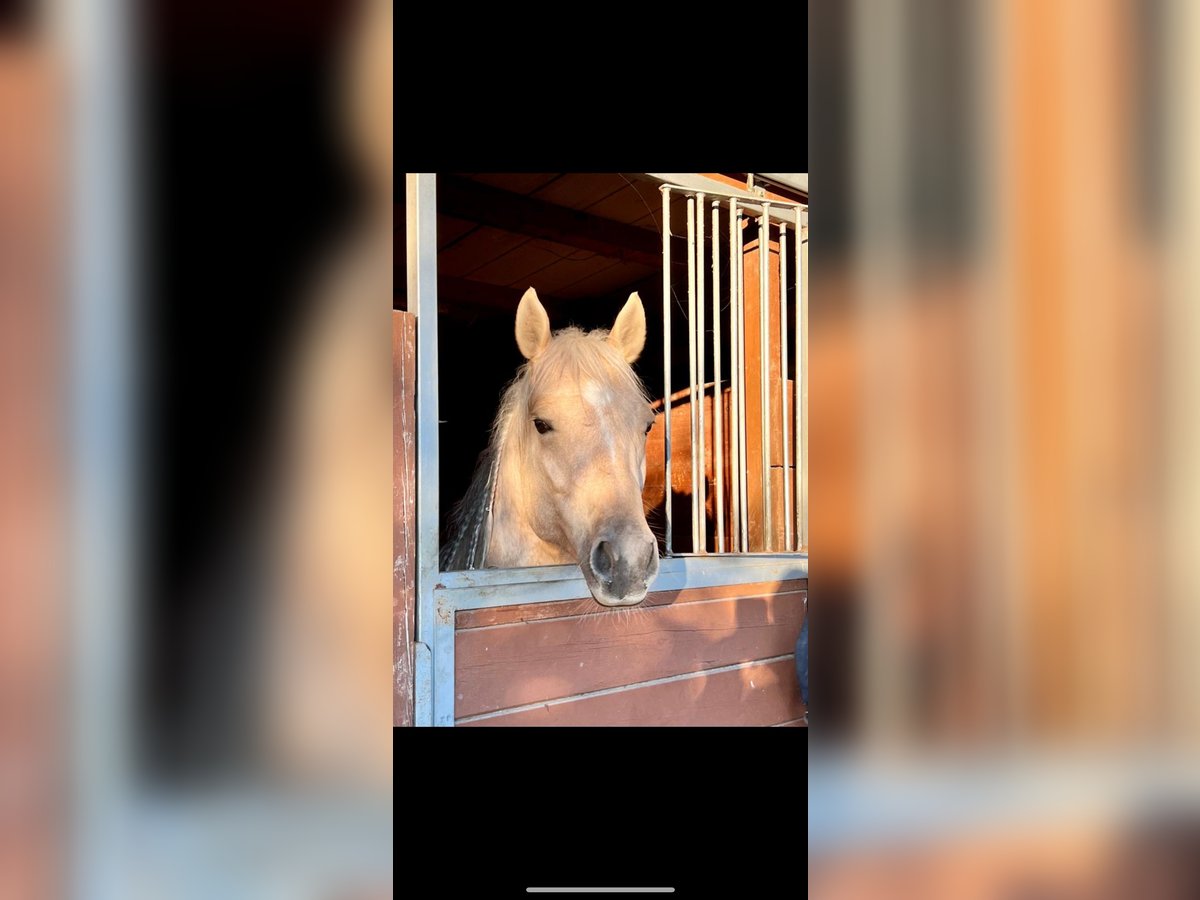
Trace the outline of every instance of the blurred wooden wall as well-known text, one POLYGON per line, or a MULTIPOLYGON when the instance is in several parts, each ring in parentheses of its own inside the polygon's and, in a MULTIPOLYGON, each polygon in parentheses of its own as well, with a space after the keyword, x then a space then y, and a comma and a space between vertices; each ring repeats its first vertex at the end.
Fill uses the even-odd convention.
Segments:
POLYGON ((62 598, 67 587, 62 546, 65 471, 61 428, 64 306, 62 214, 65 153, 62 96, 54 64, 37 46, 8 41, 0 45, 0 780, 7 786, 0 804, 0 897, 54 896, 64 890, 62 838, 65 829, 63 788, 66 654, 62 598))

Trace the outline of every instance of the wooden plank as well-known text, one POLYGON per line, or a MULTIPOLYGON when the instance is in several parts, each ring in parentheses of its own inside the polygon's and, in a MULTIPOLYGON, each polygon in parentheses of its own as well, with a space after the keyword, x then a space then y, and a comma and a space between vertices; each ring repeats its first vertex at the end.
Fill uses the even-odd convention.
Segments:
MULTIPOLYGON (((557 263, 574 259, 580 262, 593 258, 588 251, 581 251, 566 245, 538 239, 524 241, 512 250, 473 270, 470 275, 473 280, 502 285, 527 287, 534 283, 535 274, 557 263)), ((609 262, 602 257, 603 262, 609 262)))
POLYGON ((804 717, 804 707, 800 698, 793 659, 789 658, 649 685, 635 686, 625 690, 545 704, 534 708, 461 723, 466 726, 767 726, 804 717))
MULTIPOLYGON (((438 278, 439 315, 470 321, 476 317, 495 318, 497 313, 507 316, 514 316, 521 297, 529 285, 517 287, 493 284, 449 276, 442 276, 438 278)), ((538 295, 556 327, 568 321, 577 306, 566 298, 544 292, 538 282, 538 295)))
MULTIPOLYGON (((603 607, 589 597, 584 599, 459 611, 456 617, 456 627, 461 630, 518 622, 586 615, 620 615, 623 611, 603 607)), ((770 593, 803 592, 807 591, 807 579, 799 579, 779 582, 763 582, 695 588, 649 593, 642 606, 659 606, 708 600, 759 596, 770 593)))
POLYGON ((456 641, 456 716, 466 716, 744 662, 793 653, 804 616, 803 593, 793 592, 695 603, 667 605, 600 615, 511 624, 457 632, 456 641))
POLYGON ((644 227, 658 228, 655 217, 659 217, 661 210, 661 196, 656 183, 629 178, 633 185, 622 183, 622 189, 587 208, 589 212, 602 217, 628 224, 640 224, 644 227))
POLYGON ((626 186, 621 176, 611 173, 573 173, 565 175, 551 184, 532 192, 532 196, 543 201, 571 208, 585 210, 626 186))
POLYGON ((613 261, 607 257, 587 251, 571 251, 568 247, 566 255, 561 255, 552 263, 539 270, 519 285, 514 282, 513 287, 527 287, 531 284, 538 288, 539 294, 544 290, 553 294, 572 287, 601 274, 614 266, 613 261))
MULTIPOLYGON (((745 245, 744 260, 744 286, 746 365, 746 426, 748 470, 747 492, 750 547, 752 551, 766 551, 762 502, 762 445, 761 352, 768 352, 768 397, 770 420, 768 453, 772 465, 780 465, 782 461, 782 396, 779 384, 779 342, 780 338, 778 248, 778 241, 768 241, 768 282, 767 289, 768 343, 766 349, 762 347, 760 328, 759 267, 759 244, 756 237, 745 245)), ((781 512, 775 513, 776 490, 772 483, 772 523, 777 536, 770 550, 782 550, 783 521, 781 512)), ((752 224, 750 233, 757 236, 757 226, 752 224)))
POLYGON ((438 253, 438 268, 439 276, 465 277, 474 271, 529 241, 526 236, 488 227, 480 227, 438 253))
POLYGON ((413 659, 412 642, 415 636, 415 552, 415 461, 416 317, 411 313, 392 312, 393 399, 393 613, 394 679, 393 726, 411 726, 413 722, 413 659))
MULTIPOLYGON (((558 293, 565 298, 576 298, 607 295, 632 286, 635 283, 645 279, 655 271, 661 273, 661 262, 653 267, 625 262, 617 262, 611 265, 559 289, 558 293)), ((643 293, 643 302, 650 308, 651 295, 643 293)), ((661 296, 657 291, 655 296, 661 296)))

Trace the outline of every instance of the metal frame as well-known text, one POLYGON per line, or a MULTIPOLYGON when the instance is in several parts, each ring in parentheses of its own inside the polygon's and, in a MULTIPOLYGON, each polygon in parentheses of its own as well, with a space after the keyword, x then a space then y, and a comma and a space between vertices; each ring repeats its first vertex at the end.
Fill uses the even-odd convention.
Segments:
MULTIPOLYGON (((442 572, 438 570, 438 494, 439 458, 437 382, 437 304, 436 175, 407 174, 406 203, 409 308, 417 318, 417 537, 415 679, 415 724, 419 726, 454 726, 454 681, 455 623, 457 611, 577 599, 589 594, 577 565, 442 572)), ((657 591, 807 578, 807 552, 671 555, 661 560, 660 572, 651 589, 657 591)), ((702 183, 713 209, 713 267, 718 272, 718 210, 726 198, 734 216, 748 215, 800 222, 801 205, 778 202, 755 203, 755 196, 698 176, 688 176, 693 184, 702 183)), ((703 237, 698 253, 694 233, 704 234, 706 200, 703 192, 689 206, 689 303, 702 309, 704 269, 703 237)), ((664 331, 668 349, 664 358, 666 483, 670 485, 670 244, 664 244, 664 331)), ((670 234, 670 190, 697 193, 697 187, 663 184, 663 229, 670 234)), ((703 352, 704 329, 690 316, 689 341, 703 352)), ((719 278, 713 280, 714 329, 719 327, 719 278)), ((737 527, 730 536, 730 549, 746 546, 744 520, 741 543, 736 540, 737 527)), ((744 483, 741 501, 734 499, 734 507, 745 519, 744 483)), ((744 345, 730 365, 744 368, 744 345)), ((741 290, 731 292, 730 303, 741 309, 741 290)), ((731 240, 731 263, 741 270, 740 259, 731 240)), ((668 548, 673 537, 668 503, 667 524, 668 548)), ((703 366, 692 353, 692 372, 703 366)), ((799 516, 802 495, 798 494, 795 513, 799 516)), ((744 330, 739 327, 737 337, 744 342, 744 330)), ((797 403, 797 420, 803 412, 797 403)))

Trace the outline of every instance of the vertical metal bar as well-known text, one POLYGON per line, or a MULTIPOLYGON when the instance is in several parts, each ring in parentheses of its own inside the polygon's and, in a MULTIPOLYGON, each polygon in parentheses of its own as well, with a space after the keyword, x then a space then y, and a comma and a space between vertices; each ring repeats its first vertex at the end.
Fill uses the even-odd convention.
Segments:
POLYGON ((669 188, 662 187, 663 232, 663 263, 662 286, 663 321, 663 362, 664 384, 663 418, 664 434, 664 501, 665 523, 665 546, 668 557, 673 553, 672 515, 671 416, 671 329, 672 297, 670 280, 671 268, 670 193, 669 188))
MULTIPOLYGON (((67 896, 114 900, 131 894, 132 848, 125 837, 139 786, 135 738, 137 621, 137 514, 139 495, 138 391, 139 377, 137 295, 139 279, 135 225, 141 186, 135 176, 139 144, 134 136, 136 72, 130 60, 134 6, 120 0, 61 3, 57 37, 73 66, 78 102, 66 111, 74 138, 63 146, 65 173, 71 176, 62 260, 69 266, 60 349, 69 349, 63 363, 71 394, 67 412, 75 441, 62 444, 61 473, 70 472, 70 541, 56 550, 70 565, 63 584, 71 605, 55 605, 65 651, 62 672, 73 692, 67 713, 72 738, 61 759, 72 805, 62 859, 66 864, 62 886, 67 896)), ((19 616, 22 596, 5 594, 3 601, 19 616)))
POLYGON ((795 309, 794 340, 794 379, 793 421, 794 447, 793 476, 795 497, 794 520, 796 551, 803 550, 805 546, 802 525, 802 509, 805 504, 804 488, 801 467, 801 436, 802 402, 804 387, 804 363, 801 331, 802 327, 802 288, 801 255, 803 239, 802 209, 797 206, 795 213, 794 305, 795 309))
MULTIPOLYGON (((439 499, 438 364, 437 339, 437 247, 436 177, 432 174, 406 174, 408 304, 417 313, 417 381, 416 400, 417 422, 417 571, 416 575, 417 603, 415 619, 417 641, 434 651, 434 588, 438 574, 439 499)), ((433 696, 424 696, 419 689, 414 699, 416 725, 432 725, 437 717, 434 701, 442 687, 421 671, 415 680, 418 688, 428 684, 433 696)), ((435 672, 438 660, 432 659, 435 672)))
POLYGON ((740 512, 740 538, 743 552, 750 552, 748 514, 748 470, 749 466, 747 432, 746 386, 746 326, 744 280, 744 238, 741 226, 742 215, 737 224, 737 294, 739 329, 739 439, 741 448, 739 478, 740 512))
POLYGON ((761 449, 764 551, 771 551, 773 544, 773 529, 770 482, 770 394, 769 373, 770 355, 769 340, 770 336, 769 269, 769 203, 764 202, 759 223, 758 251, 760 280, 759 290, 760 350, 760 399, 761 405, 760 428, 762 445, 761 449))
POLYGON ((454 669, 455 663, 455 612, 451 598, 436 599, 432 641, 433 689, 433 724, 440 727, 453 726, 455 713, 454 669))
POLYGON ((700 541, 699 536, 700 520, 698 483, 699 479, 696 453, 697 441, 697 382, 696 313, 696 289, 695 196, 688 196, 686 205, 688 246, 688 305, 690 422, 692 534, 692 553, 698 552, 700 541))
POLYGON ((694 552, 707 553, 707 493, 706 446, 705 385, 706 381, 705 356, 706 338, 705 313, 705 194, 701 192, 696 195, 695 217, 698 243, 696 254, 697 308, 696 326, 697 338, 697 399, 698 441, 693 447, 699 477, 694 491, 698 496, 699 528, 699 543, 694 548, 694 552))
POLYGON ((730 471, 731 503, 730 538, 731 546, 734 551, 745 550, 745 545, 739 541, 741 515, 740 472, 742 468, 739 424, 740 418, 740 406, 738 390, 740 385, 739 368, 740 353, 739 348, 740 323, 737 299, 738 295, 739 273, 737 262, 738 256, 738 209, 736 199, 730 198, 729 203, 729 264, 730 286, 730 331, 731 353, 730 366, 731 396, 730 447, 731 452, 730 471))
POLYGON ((800 546, 807 550, 808 544, 808 372, 807 364, 808 354, 808 287, 807 242, 801 222, 807 223, 807 210, 797 209, 798 228, 796 241, 797 255, 796 263, 797 275, 798 316, 797 333, 799 367, 797 376, 800 398, 796 428, 800 494, 798 494, 797 511, 799 516, 798 539, 800 546))
POLYGON ((716 543, 716 552, 725 553, 724 504, 724 465, 723 398, 721 370, 721 317, 719 217, 720 201, 712 201, 712 256, 713 286, 712 295, 713 309, 714 411, 714 423, 716 543))
POLYGON ((780 345, 779 349, 781 412, 782 454, 781 459, 781 486, 784 504, 784 521, 785 531, 783 551, 793 550, 793 528, 791 484, 787 476, 788 464, 790 456, 787 375, 788 348, 786 292, 787 278, 787 223, 781 221, 779 239, 779 279, 780 345))

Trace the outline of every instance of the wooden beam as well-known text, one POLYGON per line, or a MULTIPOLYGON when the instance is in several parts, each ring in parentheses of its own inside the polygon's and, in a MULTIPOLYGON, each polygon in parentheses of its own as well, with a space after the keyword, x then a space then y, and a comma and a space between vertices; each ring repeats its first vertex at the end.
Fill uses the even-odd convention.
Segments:
MULTIPOLYGON (((439 314, 469 321, 482 317, 489 318, 499 315, 514 315, 525 288, 513 288, 462 278, 443 276, 438 279, 439 314)), ((550 314, 563 314, 571 301, 539 292, 539 298, 550 314)), ((402 294, 395 294, 393 302, 393 310, 403 310, 404 298, 402 294)))
MULTIPOLYGON (((609 258, 660 269, 662 258, 662 236, 656 231, 626 224, 453 176, 438 175, 438 205, 440 213, 518 234, 549 240, 597 253, 609 258)), ((675 237, 672 246, 673 264, 686 266, 686 244, 683 238, 675 237)))

